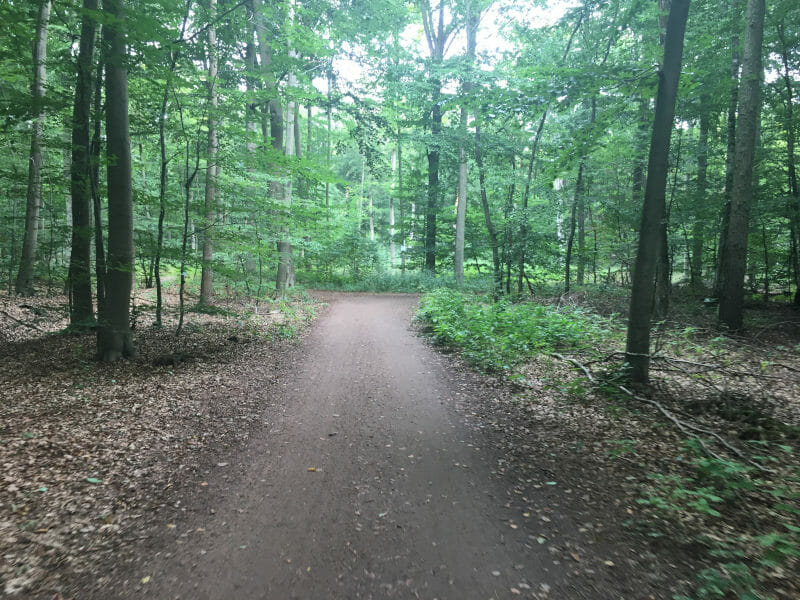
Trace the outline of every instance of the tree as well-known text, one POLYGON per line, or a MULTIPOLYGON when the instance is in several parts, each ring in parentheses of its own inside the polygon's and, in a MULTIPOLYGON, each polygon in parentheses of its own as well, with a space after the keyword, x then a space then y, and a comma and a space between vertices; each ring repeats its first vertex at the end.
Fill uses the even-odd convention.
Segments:
POLYGON ((108 239, 106 305, 100 317, 97 338, 99 359, 111 362, 135 355, 130 323, 130 303, 134 265, 133 234, 133 200, 128 106, 127 49, 123 0, 103 0, 108 25, 104 26, 104 60, 106 75, 106 85, 107 183, 108 187, 108 239))
POLYGON ((655 267, 660 245, 660 231, 665 214, 665 201, 669 151, 682 59, 684 36, 689 8, 690 0, 673 0, 669 13, 664 44, 664 55, 659 77, 649 155, 647 177, 636 260, 634 268, 625 358, 628 366, 628 374, 633 382, 647 383, 649 377, 649 358, 650 326, 653 304, 655 267))
POLYGON ((419 7, 431 62, 429 69, 429 80, 431 96, 431 102, 426 111, 426 120, 430 114, 430 129, 431 137, 426 149, 428 165, 428 179, 424 243, 425 269, 435 273, 436 255, 437 217, 441 193, 439 175, 442 144, 442 88, 441 71, 446 48, 452 35, 458 30, 458 23, 453 15, 447 23, 445 18, 446 8, 444 0, 439 0, 438 6, 432 7, 429 0, 419 0, 419 7))
POLYGON ((70 323, 72 327, 81 327, 93 321, 91 278, 91 223, 92 209, 90 133, 91 127, 92 77, 96 29, 94 18, 91 13, 97 9, 97 0, 83 0, 84 15, 82 21, 79 51, 77 61, 77 77, 73 112, 70 185, 72 210, 72 235, 69 274, 71 296, 70 309, 70 323))
POLYGON ((39 214, 42 201, 42 190, 41 173, 43 158, 42 138, 45 119, 44 99, 45 95, 46 73, 47 36, 51 5, 50 0, 41 0, 36 23, 36 36, 33 48, 33 72, 31 90, 33 119, 29 159, 27 198, 24 235, 19 269, 16 281, 16 294, 27 296, 33 295, 34 270, 39 224, 39 214))
POLYGON ((721 277, 718 320, 733 330, 741 329, 743 320, 744 280, 746 264, 749 214, 753 191, 753 169, 757 128, 761 103, 760 98, 762 71, 762 47, 765 12, 765 0, 748 0, 745 22, 745 33, 736 139, 735 157, 730 210, 728 218, 727 243, 721 258, 720 272, 721 277))
MULTIPOLYGON (((456 225, 454 269, 454 277, 459 284, 463 283, 464 267, 464 252, 466 212, 468 199, 467 188, 467 176, 468 176, 466 143, 468 114, 467 106, 462 103, 460 117, 460 128, 457 199, 458 198, 456 225)), ((467 71, 462 86, 463 95, 468 96, 472 87, 470 70, 475 59, 477 35, 477 29, 480 18, 480 12, 473 12, 470 0, 466 0, 465 8, 466 24, 466 36, 467 40, 466 49, 467 71)))
POLYGON ((205 190, 205 218, 203 232, 202 267, 200 293, 200 305, 211 305, 213 294, 213 233, 216 216, 216 189, 219 167, 217 163, 218 145, 217 121, 218 99, 217 87, 218 65, 216 42, 216 29, 214 22, 216 15, 216 0, 209 0, 209 18, 211 23, 207 30, 208 60, 208 141, 205 190))

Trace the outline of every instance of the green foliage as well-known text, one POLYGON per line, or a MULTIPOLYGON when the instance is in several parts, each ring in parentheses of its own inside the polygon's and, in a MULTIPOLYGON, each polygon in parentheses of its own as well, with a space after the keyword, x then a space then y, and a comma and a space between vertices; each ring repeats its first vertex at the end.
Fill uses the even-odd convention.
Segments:
POLYGON ((608 334, 608 321, 578 308, 557 308, 531 303, 514 303, 504 300, 494 303, 488 303, 478 297, 447 289, 440 289, 422 296, 418 318, 429 327, 435 339, 441 344, 459 349, 465 357, 481 369, 492 372, 510 372, 517 363, 538 353, 564 349, 589 349, 608 334))

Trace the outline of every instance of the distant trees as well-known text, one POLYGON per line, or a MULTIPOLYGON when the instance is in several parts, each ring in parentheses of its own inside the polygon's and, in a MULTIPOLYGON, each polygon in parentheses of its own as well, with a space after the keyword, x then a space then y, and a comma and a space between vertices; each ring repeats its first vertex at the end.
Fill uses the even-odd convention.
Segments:
MULTIPOLYGON (((632 323, 639 340, 629 347, 629 358, 642 353, 652 314, 648 251, 657 251, 660 317, 666 312, 670 290, 680 285, 699 297, 719 297, 720 320, 731 328, 745 326, 741 308, 749 298, 792 292, 798 299, 800 219, 796 165, 800 68, 800 4, 784 0, 766 8, 761 43, 745 25, 743 1, 725 5, 695 0, 685 35, 685 65, 672 117, 661 114, 659 143, 671 143, 655 165, 646 160, 658 82, 666 2, 580 2, 549 23, 534 21, 528 5, 504 0, 385 2, 187 0, 149 5, 147 19, 132 10, 119 23, 111 14, 126 7, 118 0, 99 10, 95 0, 76 0, 58 6, 59 24, 48 27, 47 3, 0 3, 0 68, 4 72, 0 139, 9 156, 0 165, 0 272, 9 293, 32 293, 39 287, 70 290, 70 318, 74 326, 94 326, 95 312, 103 335, 122 332, 131 289, 149 298, 155 285, 156 326, 168 323, 167 295, 183 282, 183 298, 208 306, 220 292, 284 296, 294 281, 345 281, 373 273, 425 270, 445 277, 443 265, 452 261, 454 280, 491 276, 492 293, 523 297, 543 284, 570 294, 591 285, 633 287, 632 323), (109 45, 124 22, 129 50, 109 45), (504 41, 482 44, 492 26, 504 41), (94 39, 106 28, 103 58, 94 39), (129 126, 126 142, 121 103, 126 104, 129 126), (71 37, 81 23, 79 44, 71 37), (125 74, 130 97, 123 100, 125 74)), ((122 358, 133 350, 119 338, 106 358, 122 358)))

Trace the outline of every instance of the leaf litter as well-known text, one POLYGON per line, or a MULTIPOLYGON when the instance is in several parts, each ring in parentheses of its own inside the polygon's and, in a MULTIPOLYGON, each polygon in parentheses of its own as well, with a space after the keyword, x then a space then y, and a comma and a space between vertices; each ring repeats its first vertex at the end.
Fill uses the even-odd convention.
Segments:
MULTIPOLYGON (((139 355, 135 359, 107 365, 94 361, 95 335, 63 335, 67 323, 67 298, 59 297, 14 298, 0 293, 0 464, 3 473, 0 488, 0 596, 49 599, 102 588, 113 570, 124 570, 137 561, 130 549, 161 531, 175 531, 173 514, 180 513, 187 497, 205 489, 207 473, 216 465, 228 466, 227 457, 250 438, 255 428, 264 427, 263 408, 271 400, 266 382, 275 383, 284 348, 293 341, 285 336, 287 317, 280 313, 257 314, 250 303, 223 299, 223 311, 214 315, 187 312, 183 335, 175 338, 177 296, 166 294, 164 329, 151 329, 152 314, 142 310, 148 298, 137 298, 135 341, 139 355)), ((294 308, 291 326, 295 331, 313 317, 316 305, 307 301, 294 308)), ((140 574, 141 585, 148 583, 150 575, 140 574)))

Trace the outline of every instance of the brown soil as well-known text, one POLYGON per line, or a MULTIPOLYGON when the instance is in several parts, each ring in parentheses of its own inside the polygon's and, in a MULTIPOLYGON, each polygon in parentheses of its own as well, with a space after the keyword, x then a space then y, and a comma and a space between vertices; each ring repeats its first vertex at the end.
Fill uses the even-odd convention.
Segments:
MULTIPOLYGON (((331 307, 300 347, 292 351, 279 384, 265 386, 266 427, 242 453, 218 464, 198 486, 177 524, 162 522, 165 532, 121 581, 110 581, 96 596, 164 598, 454 598, 670 598, 677 583, 670 560, 660 560, 640 542, 621 536, 613 492, 600 471, 591 481, 579 460, 549 457, 520 480, 510 477, 512 456, 500 453, 504 432, 485 431, 498 421, 490 415, 478 415, 474 408, 496 406, 505 393, 433 351, 408 328, 417 299, 410 296, 335 295, 331 307), (579 508, 592 507, 594 513, 579 521, 579 508)), ((527 455, 528 459, 547 456, 547 444, 527 455)))
MULTIPOLYGON (((17 588, 14 597, 202 599, 366 598, 487 599, 516 598, 593 599, 668 599, 681 590, 692 569, 687 549, 669 545, 658 548, 621 524, 635 513, 623 492, 621 463, 609 464, 594 446, 597 427, 570 416, 570 407, 520 404, 506 385, 469 372, 453 358, 439 354, 410 329, 416 296, 329 294, 322 298, 332 303, 305 338, 295 345, 232 341, 224 362, 206 354, 187 364, 164 366, 154 378, 170 389, 148 387, 146 371, 154 369, 140 359, 135 376, 142 397, 138 419, 153 419, 147 411, 166 404, 169 414, 146 424, 150 438, 134 437, 128 413, 107 413, 105 420, 119 416, 127 438, 115 452, 149 464, 145 472, 110 475, 99 485, 86 485, 84 472, 76 484, 94 494, 113 486, 113 507, 102 510, 106 528, 89 525, 57 541, 62 547, 36 559, 44 575, 17 588), (188 391, 171 389, 172 367, 188 391), (129 485, 114 487, 124 477, 129 485)), ((10 551, 37 548, 49 525, 15 539, 10 551)), ((8 426, 4 436, 22 435, 22 425, 8 426)))

